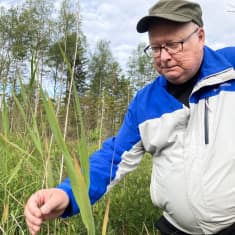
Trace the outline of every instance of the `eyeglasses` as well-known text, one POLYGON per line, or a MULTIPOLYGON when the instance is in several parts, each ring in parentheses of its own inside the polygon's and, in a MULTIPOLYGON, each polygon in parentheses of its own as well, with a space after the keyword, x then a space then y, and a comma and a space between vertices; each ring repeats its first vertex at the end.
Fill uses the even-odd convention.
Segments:
POLYGON ((171 55, 176 54, 183 51, 183 45, 191 36, 197 32, 199 28, 197 28, 185 38, 180 41, 176 42, 168 42, 163 45, 159 46, 153 46, 149 45, 144 49, 144 53, 149 57, 160 57, 162 50, 163 49, 164 49, 171 55))

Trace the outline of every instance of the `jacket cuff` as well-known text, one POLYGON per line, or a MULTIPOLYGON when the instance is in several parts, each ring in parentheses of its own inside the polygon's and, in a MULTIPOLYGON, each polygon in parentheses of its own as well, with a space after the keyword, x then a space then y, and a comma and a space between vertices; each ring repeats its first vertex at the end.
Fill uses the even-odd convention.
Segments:
POLYGON ((72 191, 72 189, 69 178, 66 178, 62 183, 57 186, 57 188, 62 190, 68 195, 69 199, 69 204, 67 208, 66 208, 64 212, 61 216, 63 218, 71 217, 72 216, 80 212, 80 210, 76 202, 74 195, 72 191))

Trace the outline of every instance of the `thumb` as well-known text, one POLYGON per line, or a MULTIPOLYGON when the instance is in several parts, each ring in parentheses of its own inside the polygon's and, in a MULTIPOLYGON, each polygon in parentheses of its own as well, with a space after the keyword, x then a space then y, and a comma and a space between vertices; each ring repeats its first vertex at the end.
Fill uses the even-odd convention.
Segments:
POLYGON ((49 214, 54 210, 57 208, 57 203, 55 199, 53 197, 53 193, 45 202, 40 209, 43 215, 44 214, 49 214))
POLYGON ((42 214, 54 218, 52 217, 56 217, 59 215, 64 211, 67 206, 69 202, 69 199, 65 192, 59 189, 50 189, 52 190, 48 190, 43 204, 40 209, 42 214))
POLYGON ((44 214, 49 214, 53 209, 51 205, 50 206, 50 202, 45 202, 47 203, 43 205, 40 209, 43 215, 44 214))

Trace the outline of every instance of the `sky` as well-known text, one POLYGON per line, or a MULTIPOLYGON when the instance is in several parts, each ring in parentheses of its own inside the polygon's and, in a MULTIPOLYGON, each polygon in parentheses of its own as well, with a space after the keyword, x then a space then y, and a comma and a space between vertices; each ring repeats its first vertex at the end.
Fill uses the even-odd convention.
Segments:
MULTIPOLYGON (((81 15, 82 21, 82 30, 86 36, 90 50, 93 51, 98 41, 102 39, 110 42, 110 47, 113 55, 122 67, 124 69, 132 51, 135 50, 140 42, 144 42, 148 43, 147 33, 140 34, 136 32, 136 24, 140 18, 148 14, 148 9, 157 1, 155 0, 86 0, 80 0, 81 15)), ((201 4, 203 15, 204 26, 206 33, 206 44, 214 49, 226 46, 235 46, 235 0, 193 0, 201 4)), ((0 0, 0 5, 7 4, 17 4, 22 0, 0 0)))

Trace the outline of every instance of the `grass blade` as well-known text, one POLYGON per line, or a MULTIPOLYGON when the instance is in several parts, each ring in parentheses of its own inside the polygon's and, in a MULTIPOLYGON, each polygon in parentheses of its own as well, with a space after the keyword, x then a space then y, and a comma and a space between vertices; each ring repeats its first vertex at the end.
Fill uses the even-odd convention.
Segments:
POLYGON ((35 157, 23 149, 18 145, 10 141, 4 136, 0 133, 0 141, 2 141, 6 143, 10 146, 14 148, 20 152, 26 155, 26 156, 33 157, 31 158, 35 159, 35 157))
POLYGON ((80 142, 78 146, 78 151, 80 158, 81 167, 83 171, 83 176, 84 174, 86 184, 88 185, 90 184, 89 179, 89 158, 87 144, 86 139, 85 130, 83 122, 81 108, 79 99, 77 91, 74 85, 73 87, 73 91, 76 107, 77 113, 78 111, 78 116, 79 120, 81 133, 80 136, 80 142))
POLYGON ((5 136, 8 136, 9 132, 9 122, 8 111, 5 99, 5 95, 3 95, 2 100, 2 121, 3 131, 5 136))
POLYGON ((88 193, 89 187, 86 183, 79 164, 75 157, 74 159, 69 151, 61 132, 58 121, 55 114, 52 103, 48 97, 47 98, 42 89, 41 88, 41 94, 46 114, 48 120, 52 131, 58 146, 64 155, 66 171, 70 179, 72 188, 76 201, 80 207, 80 211, 83 222, 87 230, 89 235, 95 235, 95 230, 94 221, 92 213, 90 201, 88 193))
MULTIPOLYGON (((28 121, 27 120, 25 112, 21 104, 15 94, 13 92, 13 96, 16 104, 25 123, 30 136, 32 139, 36 148, 37 149, 41 156, 43 156, 43 149, 41 143, 40 137, 37 126, 36 121, 36 120, 33 114, 32 115, 33 129, 32 126, 30 126, 28 121)), ((24 98, 24 95, 23 96, 24 98)))
POLYGON ((102 235, 106 235, 107 228, 108 224, 109 216, 110 202, 110 198, 109 196, 106 208, 103 222, 102 231, 102 235))

